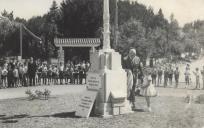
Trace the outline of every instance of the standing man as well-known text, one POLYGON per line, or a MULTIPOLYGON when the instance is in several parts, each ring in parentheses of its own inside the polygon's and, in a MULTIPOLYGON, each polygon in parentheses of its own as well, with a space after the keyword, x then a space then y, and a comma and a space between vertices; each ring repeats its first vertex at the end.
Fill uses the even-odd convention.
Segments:
POLYGON ((137 76, 139 71, 138 70, 142 68, 139 68, 140 64, 140 59, 137 55, 136 57, 136 50, 132 48, 129 51, 128 57, 126 57, 124 61, 123 68, 127 70, 127 71, 131 73, 128 74, 130 74, 128 78, 128 81, 133 81, 131 82, 127 82, 132 84, 127 86, 129 87, 127 88, 131 89, 127 91, 130 91, 128 98, 132 104, 132 108, 134 111, 135 107, 135 90, 137 82, 137 76))
POLYGON ((34 62, 32 57, 31 56, 30 61, 28 64, 28 74, 30 86, 35 86, 35 76, 37 68, 37 66, 35 62, 34 62))

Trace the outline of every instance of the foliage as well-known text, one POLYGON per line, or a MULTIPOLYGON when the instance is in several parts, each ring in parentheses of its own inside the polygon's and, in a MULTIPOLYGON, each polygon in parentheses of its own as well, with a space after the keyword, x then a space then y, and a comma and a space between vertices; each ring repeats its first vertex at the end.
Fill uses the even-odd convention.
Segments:
MULTIPOLYGON (((29 35, 23 32, 23 57, 26 58, 32 56, 36 58, 46 59, 57 56, 57 49, 54 44, 54 37, 77 38, 86 38, 97 37, 102 39, 103 23, 103 0, 63 0, 60 5, 57 5, 56 1, 53 1, 49 11, 42 16, 33 17, 26 21, 26 20, 19 17, 14 18, 14 12, 7 12, 5 9, 1 14, 8 19, 6 20, 0 20, 0 55, 19 55, 19 23, 23 23, 26 27, 42 39, 42 44, 36 41, 29 35)), ((184 52, 195 52, 199 53, 200 47, 204 47, 204 21, 199 20, 191 23, 185 24, 183 28, 180 28, 177 20, 175 19, 173 13, 170 17, 170 20, 165 19, 162 9, 159 9, 158 13, 154 13, 153 8, 140 4, 137 1, 131 2, 127 0, 119 0, 117 4, 118 6, 118 16, 119 34, 118 45, 116 48, 122 55, 126 55, 129 48, 134 47, 137 49, 138 55, 144 58, 151 57, 158 58, 172 56, 180 56, 184 52)), ((113 42, 114 38, 114 30, 115 4, 115 0, 110 0, 111 46, 114 46, 113 42)))

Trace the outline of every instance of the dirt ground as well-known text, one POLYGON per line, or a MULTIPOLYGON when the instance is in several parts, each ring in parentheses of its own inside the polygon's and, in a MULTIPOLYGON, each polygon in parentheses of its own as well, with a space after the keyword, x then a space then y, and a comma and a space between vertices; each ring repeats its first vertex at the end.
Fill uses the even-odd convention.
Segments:
MULTIPOLYGON (((104 118, 93 116, 89 118, 81 118, 75 117, 75 110, 78 103, 80 99, 81 93, 73 93, 61 95, 51 96, 50 100, 36 100, 30 101, 26 98, 6 99, 0 100, 0 128, 203 128, 204 124, 204 104, 199 104, 193 103, 189 106, 188 104, 184 102, 185 93, 181 94, 182 90, 178 89, 170 88, 161 88, 157 90, 159 90, 160 96, 151 99, 152 103, 152 108, 153 112, 147 112, 142 110, 146 108, 145 101, 143 97, 137 97, 137 104, 138 110, 131 114, 120 115, 109 118, 104 118)), ((193 94, 203 93, 203 91, 192 90, 193 94)))

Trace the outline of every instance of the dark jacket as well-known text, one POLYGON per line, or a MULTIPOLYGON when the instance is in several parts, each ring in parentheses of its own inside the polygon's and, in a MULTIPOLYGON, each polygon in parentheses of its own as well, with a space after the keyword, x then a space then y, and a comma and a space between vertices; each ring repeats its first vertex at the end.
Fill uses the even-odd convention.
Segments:
POLYGON ((35 74, 37 70, 37 66, 35 62, 31 63, 28 63, 28 75, 31 76, 35 76, 35 74))

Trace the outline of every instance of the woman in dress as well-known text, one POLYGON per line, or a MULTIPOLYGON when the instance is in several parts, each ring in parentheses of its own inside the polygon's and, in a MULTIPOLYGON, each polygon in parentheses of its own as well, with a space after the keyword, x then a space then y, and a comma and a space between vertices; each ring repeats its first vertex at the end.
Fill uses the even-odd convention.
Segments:
POLYGON ((144 70, 144 80, 142 85, 141 88, 140 94, 145 97, 146 103, 147 103, 148 111, 151 112, 150 99, 150 97, 154 97, 157 96, 157 93, 155 88, 153 84, 152 83, 151 73, 151 69, 147 68, 145 69, 144 70))

